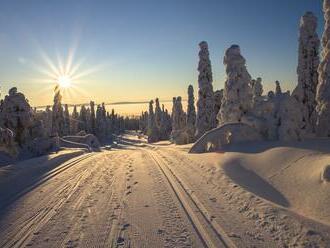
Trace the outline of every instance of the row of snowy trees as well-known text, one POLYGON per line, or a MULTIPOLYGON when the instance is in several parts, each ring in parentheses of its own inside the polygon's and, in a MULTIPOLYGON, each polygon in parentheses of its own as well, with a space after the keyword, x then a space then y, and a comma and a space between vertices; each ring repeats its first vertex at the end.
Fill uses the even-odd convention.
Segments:
MULTIPOLYGON (((182 144, 192 142, 217 126, 221 127, 228 123, 241 123, 253 128, 266 140, 299 140, 315 136, 330 137, 330 22, 330 0, 324 0, 325 29, 322 40, 323 49, 321 63, 319 56, 320 41, 317 34, 317 19, 311 12, 307 12, 301 19, 300 23, 298 67, 297 66, 298 84, 291 95, 289 91, 283 93, 279 82, 275 81, 275 90, 263 95, 262 78, 253 79, 247 70, 245 58, 241 54, 239 45, 233 45, 226 50, 223 62, 227 78, 223 89, 214 91, 212 83, 213 79, 212 74, 211 62, 209 57, 208 44, 204 41, 199 44, 198 87, 197 113, 195 109, 193 86, 188 87, 188 106, 186 114, 182 108, 181 97, 173 97, 173 106, 171 116, 171 125, 166 124, 171 132, 170 138, 173 142, 182 144)), ((157 141, 161 139, 158 133, 160 124, 156 124, 153 105, 150 101, 149 112, 144 112, 141 118, 144 122, 143 129, 151 137, 149 141, 157 141)), ((155 111, 157 112, 157 98, 155 111)), ((169 138, 165 136, 161 138, 169 138)))
POLYGON ((63 109, 60 90, 57 86, 55 89, 54 103, 51 111, 49 106, 45 111, 43 121, 46 123, 51 135, 57 135, 61 136, 72 135, 76 135, 80 133, 85 133, 94 134, 99 140, 104 141, 111 137, 112 134, 118 134, 126 129, 135 130, 139 129, 139 119, 134 117, 133 118, 120 116, 112 109, 111 113, 107 112, 104 103, 97 105, 92 101, 90 102, 89 107, 82 105, 79 112, 77 110, 77 106, 74 106, 71 115, 69 112, 67 103, 65 104, 63 109))
POLYGON ((117 134, 125 130, 135 130, 139 129, 139 117, 125 117, 117 115, 112 109, 111 113, 107 112, 104 104, 98 105, 91 101, 89 107, 81 106, 79 113, 75 105, 71 114, 67 104, 63 105, 60 89, 57 85, 54 92, 54 102, 52 107, 48 106, 45 111, 38 111, 32 108, 25 96, 14 88, 10 89, 8 94, 0 102, 0 151, 10 151, 11 155, 16 151, 24 153, 28 152, 38 155, 43 154, 60 145, 58 137, 72 136, 83 136, 87 134, 92 134, 102 141, 111 140, 113 134, 117 134))

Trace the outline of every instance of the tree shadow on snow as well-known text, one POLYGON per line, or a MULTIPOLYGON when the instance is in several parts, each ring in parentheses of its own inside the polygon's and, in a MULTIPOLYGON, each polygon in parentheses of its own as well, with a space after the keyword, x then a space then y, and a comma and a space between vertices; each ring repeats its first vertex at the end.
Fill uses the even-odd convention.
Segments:
POLYGON ((284 207, 289 207, 290 205, 287 199, 277 190, 270 184, 262 178, 252 171, 247 169, 240 165, 239 161, 236 160, 226 164, 224 166, 225 173, 236 183, 248 191, 249 191, 262 198, 275 203, 284 207))

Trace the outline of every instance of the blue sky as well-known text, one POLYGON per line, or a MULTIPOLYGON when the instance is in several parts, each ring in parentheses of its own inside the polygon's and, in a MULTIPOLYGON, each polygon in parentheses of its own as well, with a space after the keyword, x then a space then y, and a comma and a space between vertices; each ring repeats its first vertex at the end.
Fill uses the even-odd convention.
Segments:
POLYGON ((37 68, 50 70, 41 53, 46 54, 56 65, 58 56, 65 60, 69 51, 76 47, 73 65, 84 59, 78 71, 84 74, 76 83, 76 89, 64 94, 64 101, 68 103, 78 103, 93 99, 99 102, 148 100, 157 96, 165 100, 177 95, 185 97, 187 85, 191 83, 197 88, 198 43, 205 39, 209 44, 214 80, 214 89, 222 88, 225 80, 224 68, 222 61, 225 49, 232 44, 240 44, 242 53, 246 59, 249 72, 254 77, 263 77, 265 90, 273 89, 274 80, 281 80, 284 89, 292 89, 296 83, 296 76, 299 18, 307 11, 313 11, 319 18, 319 34, 323 33, 322 0, 219 0, 201 1, 189 0, 163 1, 159 0, 147 1, 128 0, 116 1, 84 0, 48 1, 24 0, 0 1, 0 87, 5 94, 11 86, 17 86, 20 91, 24 92, 33 105, 43 105, 52 103, 52 91, 53 83, 45 83, 43 79, 48 79, 37 68))

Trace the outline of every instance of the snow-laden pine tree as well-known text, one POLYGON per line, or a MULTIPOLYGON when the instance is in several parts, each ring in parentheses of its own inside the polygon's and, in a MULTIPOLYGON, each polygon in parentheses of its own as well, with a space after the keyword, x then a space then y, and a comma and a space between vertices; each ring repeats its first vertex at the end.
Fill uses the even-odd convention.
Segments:
POLYGON ((78 129, 79 115, 77 111, 77 108, 75 104, 73 110, 71 117, 71 122, 70 127, 71 125, 71 131, 70 129, 71 134, 76 135, 78 133, 78 129))
POLYGON ((196 120, 195 99, 194 96, 194 90, 192 85, 189 85, 188 88, 188 97, 187 116, 187 121, 186 119, 187 127, 187 132, 189 141, 188 142, 190 143, 195 141, 195 134, 196 128, 195 130, 196 120))
POLYGON ((176 144, 187 144, 188 142, 188 136, 186 130, 186 118, 187 118, 182 106, 182 100, 180 96, 175 98, 173 98, 172 121, 172 125, 171 140, 176 144))
POLYGON ((95 109, 95 105, 94 101, 90 101, 90 106, 91 114, 90 121, 91 133, 94 134, 96 133, 96 120, 95 109))
POLYGON ((154 101, 152 99, 149 103, 148 123, 147 134, 148 138, 148 142, 150 143, 159 141, 159 131, 156 124, 154 110, 153 105, 154 101))
MULTIPOLYGON (((219 90, 217 90, 214 92, 215 108, 214 106, 215 110, 215 114, 217 117, 218 119, 218 115, 221 108, 223 96, 223 89, 219 90)), ((219 122, 217 118, 217 126, 219 122)))
POLYGON ((275 95, 277 96, 281 96, 282 94, 282 90, 280 84, 280 82, 279 81, 275 81, 276 88, 275 89, 275 95))
POLYGON ((107 128, 106 117, 105 108, 103 104, 97 106, 96 115, 96 135, 100 141, 104 141, 107 136, 107 128))
POLYGON ((63 135, 69 135, 70 133, 70 116, 68 106, 68 104, 65 104, 64 109, 64 128, 63 135))
POLYGON ((79 132, 81 131, 85 131, 85 132, 89 131, 87 129, 87 110, 85 106, 86 105, 82 105, 80 110, 79 119, 78 128, 79 132))
POLYGON ((212 75, 211 62, 209 58, 209 53, 208 46, 207 42, 203 41, 199 45, 200 49, 199 54, 199 59, 198 70, 199 74, 198 79, 198 84, 199 88, 198 95, 197 107, 196 130, 196 138, 201 137, 205 132, 210 130, 216 126, 216 117, 214 113, 214 101, 213 84, 212 86, 213 79, 212 75))
POLYGON ((319 60, 319 53, 320 41, 317 32, 317 17, 311 12, 307 12, 301 17, 300 24, 299 51, 297 72, 298 76, 298 84, 294 90, 292 94, 301 105, 301 110, 303 117, 300 125, 307 133, 311 133, 315 131, 316 118, 316 114, 315 110, 316 106, 316 90, 318 82, 318 69, 320 61, 319 60))
POLYGON ((162 111, 160 107, 159 99, 157 97, 155 100, 155 121, 157 128, 160 128, 161 125, 162 111))
POLYGON ((61 101, 62 100, 62 96, 61 94, 59 85, 56 85, 55 89, 54 90, 54 100, 52 110, 52 134, 55 135, 63 136, 64 132, 64 125, 65 125, 63 109, 61 101))
POLYGON ((33 112, 31 107, 28 102, 23 93, 18 92, 16 87, 10 89, 8 95, 6 95, 0 106, 0 125, 2 128, 6 128, 10 129, 13 133, 15 141, 20 147, 22 147, 29 142, 31 138, 30 134, 30 130, 33 125, 33 112))
POLYGON ((224 59, 224 64, 226 68, 226 72, 227 78, 225 84, 224 93, 221 108, 218 115, 219 125, 230 122, 241 122, 243 117, 246 115, 251 108, 252 100, 252 91, 250 87, 251 77, 247 70, 244 57, 241 54, 240 47, 237 45, 233 45, 226 51, 224 59))
POLYGON ((165 111, 164 103, 162 106, 161 119, 161 124, 159 128, 160 135, 160 139, 163 140, 168 140, 171 132, 171 118, 168 113, 166 109, 165 111))
POLYGON ((324 0, 323 5, 323 9, 325 21, 325 29, 323 33, 322 40, 322 46, 323 48, 321 62, 318 70, 319 76, 319 80, 317 88, 316 97, 317 105, 316 110, 318 115, 316 125, 316 132, 318 136, 323 137, 330 137, 330 124, 329 126, 330 120, 330 0, 324 0))
POLYGON ((50 136, 52 131, 52 111, 50 106, 47 106, 45 112, 45 117, 43 121, 44 121, 44 125, 47 137, 48 136, 50 136))

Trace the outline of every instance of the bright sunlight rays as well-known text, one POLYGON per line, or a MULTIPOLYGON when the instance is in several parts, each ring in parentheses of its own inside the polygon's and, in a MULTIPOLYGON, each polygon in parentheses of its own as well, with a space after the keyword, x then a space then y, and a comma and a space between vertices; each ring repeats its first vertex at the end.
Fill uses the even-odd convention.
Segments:
POLYGON ((71 76, 65 75, 61 76, 60 76, 57 81, 57 82, 61 88, 70 88, 72 83, 72 81, 70 77, 71 76))
POLYGON ((43 83, 46 87, 42 87, 38 94, 42 95, 52 89, 57 85, 61 88, 62 94, 67 100, 71 102, 71 99, 75 99, 79 96, 88 96, 88 94, 83 88, 82 84, 87 83, 86 79, 89 75, 99 71, 105 66, 103 64, 95 65, 87 67, 84 63, 86 59, 75 59, 75 54, 76 48, 72 47, 68 52, 66 60, 63 60, 61 55, 57 52, 54 60, 44 50, 39 47, 39 51, 41 55, 43 61, 43 65, 32 63, 33 68, 43 75, 42 77, 31 79, 35 82, 43 83))

